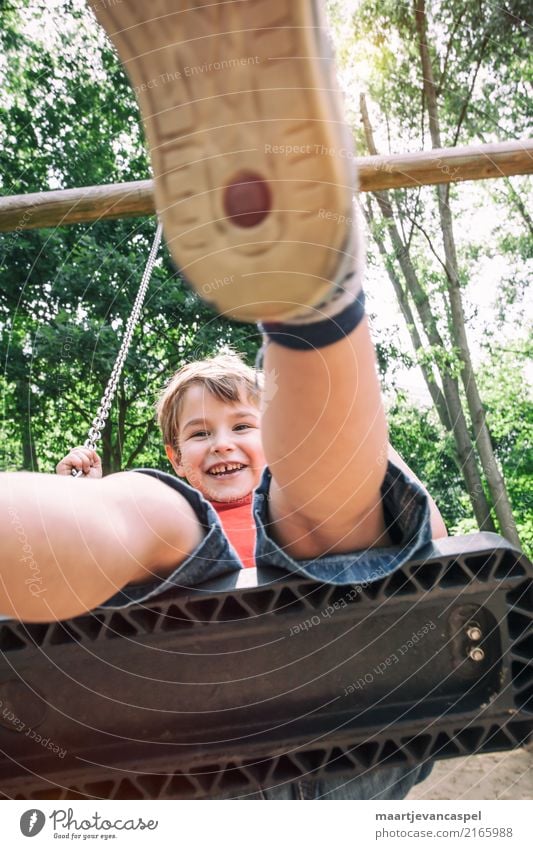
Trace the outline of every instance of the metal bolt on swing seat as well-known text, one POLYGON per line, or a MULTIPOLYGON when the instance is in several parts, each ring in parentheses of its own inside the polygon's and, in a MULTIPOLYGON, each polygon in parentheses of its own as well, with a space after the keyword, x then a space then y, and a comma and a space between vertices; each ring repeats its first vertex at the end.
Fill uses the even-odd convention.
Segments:
POLYGON ((480 628, 475 625, 471 625, 467 630, 467 637, 471 640, 475 641, 479 641, 482 636, 482 632, 480 628))
POLYGON ((485 658, 485 654, 483 650, 479 647, 472 647, 468 653, 468 657, 472 660, 476 662, 481 662, 485 658))

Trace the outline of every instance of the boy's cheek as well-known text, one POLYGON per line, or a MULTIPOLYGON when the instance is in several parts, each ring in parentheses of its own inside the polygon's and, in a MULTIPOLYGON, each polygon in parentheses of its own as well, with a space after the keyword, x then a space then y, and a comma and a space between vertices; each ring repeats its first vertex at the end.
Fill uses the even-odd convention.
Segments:
POLYGON ((195 465, 182 458, 180 464, 175 467, 178 475, 183 478, 189 483, 194 486, 200 479, 201 475, 195 465))

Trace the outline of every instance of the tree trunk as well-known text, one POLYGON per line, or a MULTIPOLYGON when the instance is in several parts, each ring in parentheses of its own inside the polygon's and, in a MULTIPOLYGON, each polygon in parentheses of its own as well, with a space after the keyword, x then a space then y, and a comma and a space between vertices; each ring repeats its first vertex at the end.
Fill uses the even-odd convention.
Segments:
MULTIPOLYGON (((450 432, 452 427, 445 396, 436 381, 433 372, 421 359, 424 348, 415 320, 408 297, 408 293, 403 287, 400 279, 392 263, 383 239, 373 231, 373 238, 376 243, 383 258, 388 275, 391 282, 408 330, 417 358, 418 363, 423 375, 429 392, 441 422, 446 431, 450 432)), ((375 221, 372 211, 370 201, 364 213, 370 229, 375 221)))
POLYGON ((20 425, 20 437, 22 452, 22 466, 23 470, 28 471, 38 472, 39 468, 38 459, 33 438, 31 410, 29 408, 30 387, 27 381, 23 379, 16 383, 16 401, 17 415, 20 425))
MULTIPOLYGON (((490 512, 490 507, 485 495, 474 449, 463 410, 457 381, 446 372, 444 365, 438 365, 444 391, 435 397, 436 386, 432 376, 423 371, 429 391, 433 399, 442 424, 447 430, 452 432, 456 446, 459 469, 463 475, 476 520, 480 529, 486 531, 496 531, 490 512), (444 399, 443 406, 440 398, 444 399)), ((444 348, 444 344, 437 330, 433 315, 428 324, 429 306, 419 301, 417 307, 425 332, 432 344, 444 348)), ((402 296, 398 298, 416 351, 418 342, 422 348, 420 337, 416 328, 410 306, 402 289, 402 296)))
POLYGON ((22 432, 21 437, 23 460, 23 469, 28 471, 39 472, 38 461, 32 436, 31 423, 28 417, 22 424, 22 432))
POLYGON ((153 417, 148 423, 139 441, 127 459, 125 466, 126 469, 131 468, 137 457, 145 447, 151 434, 155 427, 155 420, 153 417))
POLYGON ((117 431, 113 445, 113 456, 115 471, 122 471, 122 458, 124 446, 125 434, 125 426, 129 404, 125 394, 123 380, 121 380, 118 388, 117 395, 118 416, 117 423, 117 431))
MULTIPOLYGON (((457 382, 447 371, 445 364, 437 363, 442 383, 442 392, 437 393, 435 383, 423 372, 442 424, 454 437, 459 465, 479 528, 486 531, 496 531, 485 494, 474 449, 464 414, 457 382)), ((388 193, 384 191, 374 194, 386 223, 396 258, 399 262, 407 288, 413 299, 425 333, 431 345, 445 350, 429 300, 419 281, 407 247, 398 231, 388 193)), ((389 273, 416 350, 422 345, 407 296, 395 275, 389 273)), ((371 155, 377 155, 364 95, 360 99, 362 117, 368 149, 371 155)), ((379 249, 386 252, 386 247, 377 240, 379 249)))
MULTIPOLYGON (((112 443, 112 438, 111 419, 108 418, 101 433, 101 456, 103 475, 105 476, 114 472, 117 471, 113 466, 112 443)), ((100 453, 100 448, 97 443, 96 448, 97 452, 100 453)))
MULTIPOLYGON (((520 541, 504 481, 495 457, 471 359, 465 326, 457 264, 457 257, 447 189, 438 185, 437 191, 439 214, 443 239, 445 262, 452 322, 451 330, 461 358, 461 375, 480 458, 502 532, 512 544, 520 548, 520 541)), ((422 69, 423 87, 429 119, 429 126, 433 149, 441 147, 440 125, 432 64, 427 41, 425 0, 415 0, 415 16, 422 69)))

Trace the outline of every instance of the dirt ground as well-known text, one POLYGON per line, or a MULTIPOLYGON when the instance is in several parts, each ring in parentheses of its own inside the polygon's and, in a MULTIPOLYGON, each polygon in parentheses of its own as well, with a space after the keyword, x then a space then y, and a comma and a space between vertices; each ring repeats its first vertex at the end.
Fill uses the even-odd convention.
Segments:
POLYGON ((438 761, 428 779, 413 789, 407 798, 414 800, 533 800, 533 751, 519 750, 493 754, 488 754, 438 761))

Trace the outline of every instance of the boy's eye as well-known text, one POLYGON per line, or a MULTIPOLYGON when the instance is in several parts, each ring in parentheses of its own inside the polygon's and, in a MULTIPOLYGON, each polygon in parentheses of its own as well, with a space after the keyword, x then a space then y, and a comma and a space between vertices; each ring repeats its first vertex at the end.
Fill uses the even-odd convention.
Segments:
POLYGON ((243 423, 236 425, 234 428, 234 430, 246 429, 250 429, 252 426, 252 425, 244 423, 243 423))
POLYGON ((208 432, 206 431, 198 431, 191 434, 191 438, 200 437, 204 437, 208 435, 208 432))

